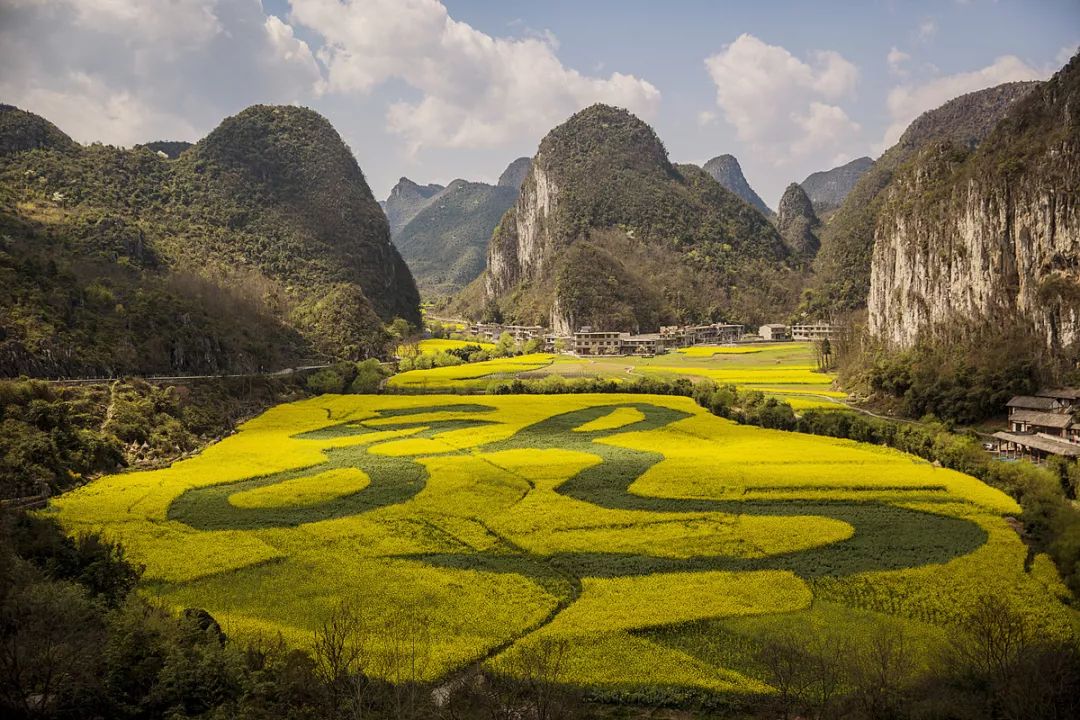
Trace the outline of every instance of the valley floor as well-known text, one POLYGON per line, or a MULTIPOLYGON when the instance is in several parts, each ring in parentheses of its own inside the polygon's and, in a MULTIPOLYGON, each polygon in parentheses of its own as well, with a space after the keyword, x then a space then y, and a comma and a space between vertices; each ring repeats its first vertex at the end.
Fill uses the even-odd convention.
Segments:
MULTIPOLYGON (((275 407, 198 456, 165 469, 106 477, 56 500, 50 511, 72 532, 100 528, 123 542, 133 560, 146 564, 144 590, 174 608, 205 607, 233 636, 278 635, 303 648, 344 603, 361 616, 371 673, 396 680, 441 678, 478 660, 511 674, 556 647, 565 682, 617 695, 654 691, 756 695, 773 693, 759 651, 773 639, 795 635, 809 646, 824 637, 868 638, 885 629, 902 631, 922 664, 985 596, 1005 599, 1045 636, 1065 636, 1078 621, 1051 560, 1030 553, 1006 520, 1020 509, 1009 497, 968 476, 878 446, 743 426, 712 416, 687 398, 649 395, 462 396, 458 395, 323 396, 275 407)), ((637 368, 664 368, 659 362, 642 362, 637 368)), ((530 364, 528 357, 495 362, 530 364)))

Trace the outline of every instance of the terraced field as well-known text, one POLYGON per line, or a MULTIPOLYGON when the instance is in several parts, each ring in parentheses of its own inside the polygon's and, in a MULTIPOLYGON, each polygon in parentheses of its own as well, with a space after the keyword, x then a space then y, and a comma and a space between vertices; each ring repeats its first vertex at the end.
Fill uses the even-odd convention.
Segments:
MULTIPOLYGON (((935 640, 985 592, 1013 598, 1046 633, 1058 633, 1072 621, 1056 571, 1045 556, 1032 557, 1003 517, 1019 510, 1010 498, 973 479, 882 447, 735 425, 706 413, 687 398, 637 395, 423 396, 325 396, 274 408, 199 456, 162 470, 106 477, 57 500, 52 509, 71 530, 102 527, 124 541, 133 559, 146 564, 146 590, 173 607, 206 607, 232 634, 280 633, 290 642, 304 646, 343 600, 356 605, 370 626, 396 626, 403 613, 425 629, 423 673, 435 679, 478 659, 506 669, 527 650, 557 640, 569 649, 566 680, 604 689, 684 688, 735 693, 769 693, 751 650, 776 632, 822 627, 854 635, 882 625, 901 624, 915 640, 935 640)), ((396 649, 385 642, 371 651, 391 656, 396 649)))

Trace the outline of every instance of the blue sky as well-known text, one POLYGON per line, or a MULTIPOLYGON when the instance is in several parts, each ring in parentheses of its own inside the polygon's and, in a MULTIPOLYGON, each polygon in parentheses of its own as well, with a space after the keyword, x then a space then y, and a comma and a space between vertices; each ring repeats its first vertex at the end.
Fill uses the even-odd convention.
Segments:
POLYGON ((1080 43, 1080 2, 1074 0, 895 2, 730 2, 618 0, 533 2, 450 0, 0 0, 0 99, 43 114, 81 142, 97 140, 124 145, 156 138, 197 140, 226 116, 256 102, 304 104, 325 114, 351 145, 377 197, 384 198, 399 176, 443 184, 456 177, 492 181, 512 158, 532 154, 545 132, 583 106, 600 100, 628 107, 653 124, 675 161, 701 163, 722 152, 737 155, 751 184, 773 207, 786 184, 854 157, 879 154, 917 114, 962 93, 1007 81, 1048 77, 1080 43))

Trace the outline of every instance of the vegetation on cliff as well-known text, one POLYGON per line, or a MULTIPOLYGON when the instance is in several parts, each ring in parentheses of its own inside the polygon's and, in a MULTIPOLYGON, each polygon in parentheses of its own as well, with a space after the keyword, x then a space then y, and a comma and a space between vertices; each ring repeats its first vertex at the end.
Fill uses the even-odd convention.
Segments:
POLYGON ((977 146, 1004 116, 1014 103, 1034 88, 1038 83, 1009 83, 961 96, 923 114, 910 125, 897 143, 884 153, 858 181, 822 231, 820 251, 815 262, 816 277, 814 291, 807 304, 811 314, 827 315, 865 307, 869 290, 871 261, 876 223, 885 197, 884 191, 889 187, 896 172, 922 148, 931 142, 952 141, 966 147, 977 146))
POLYGON ((230 119, 173 161, 146 147, 129 150, 99 145, 78 146, 43 119, 11 108, 0 109, 0 146, 13 151, 0 159, 0 347, 0 375, 118 375, 126 373, 211 373, 273 369, 317 352, 333 357, 360 357, 382 353, 388 340, 382 325, 397 316, 419 324, 418 296, 407 267, 390 244, 386 222, 348 148, 324 118, 304 108, 255 106, 230 119))
POLYGON ((596 104, 578 113, 544 137, 515 207, 506 214, 492 236, 486 275, 458 298, 457 307, 469 313, 564 327, 589 324, 623 330, 655 330, 659 323, 729 319, 751 322, 793 303, 801 282, 791 267, 787 248, 766 218, 724 188, 698 166, 672 164, 652 128, 625 110, 596 104))

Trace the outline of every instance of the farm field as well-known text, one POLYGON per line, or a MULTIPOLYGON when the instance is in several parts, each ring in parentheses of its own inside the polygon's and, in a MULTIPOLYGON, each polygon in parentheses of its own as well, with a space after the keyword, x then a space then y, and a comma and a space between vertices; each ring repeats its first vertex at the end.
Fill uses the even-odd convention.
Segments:
MULTIPOLYGON (((556 641, 567 647, 567 679, 575 684, 618 692, 662 687, 754 695, 771 691, 752 659, 752 647, 791 629, 857 634, 896 624, 929 647, 985 593, 1012 599, 1045 634, 1061 633, 1076 617, 1060 600, 1066 591, 1047 557, 1032 557, 1004 517, 1020 510, 1010 498, 976 480, 886 448, 738 425, 709 414, 684 397, 611 394, 542 396, 328 395, 273 408, 200 455, 166 469, 104 477, 53 502, 50 510, 72 532, 98 528, 123 541, 132 559, 146 565, 144 589, 172 608, 205 607, 231 635, 266 634, 304 647, 343 601, 358 607, 367 626, 395 629, 373 639, 369 651, 377 658, 396 658, 402 638, 416 638, 423 676, 438 679, 476 660, 509 669, 520 654, 556 641)), ((393 676, 391 661, 372 663, 372 673, 393 676)))
POLYGON ((577 357, 565 355, 539 354, 500 359, 463 366, 406 371, 390 379, 390 388, 419 391, 481 391, 494 380, 537 379, 556 374, 567 378, 588 377, 620 381, 645 376, 669 379, 684 377, 695 379, 707 378, 721 384, 734 384, 745 389, 759 389, 767 395, 781 397, 798 410, 814 407, 835 407, 847 394, 830 389, 835 376, 816 371, 813 346, 808 343, 776 343, 739 346, 696 346, 654 357, 577 357))

